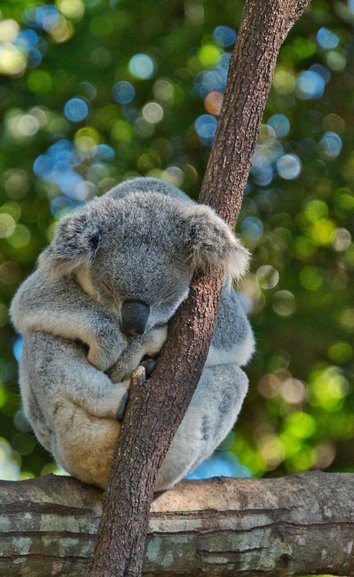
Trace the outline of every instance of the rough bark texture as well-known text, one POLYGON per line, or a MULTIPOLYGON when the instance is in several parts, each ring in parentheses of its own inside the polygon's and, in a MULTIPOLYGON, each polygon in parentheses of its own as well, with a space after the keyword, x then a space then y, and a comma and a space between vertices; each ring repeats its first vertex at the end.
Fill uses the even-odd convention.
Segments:
MULTIPOLYGON (((170 337, 161 353, 157 367, 152 377, 143 385, 136 386, 132 389, 105 497, 105 505, 89 577, 135 577, 140 574, 148 514, 157 473, 171 441, 185 413, 199 379, 206 358, 221 286, 220 271, 214 270, 193 280, 188 300, 181 307, 170 326, 170 337)), ((235 52, 230 65, 227 91, 218 129, 210 157, 200 197, 201 201, 210 204, 229 224, 234 224, 241 205, 243 192, 251 163, 257 135, 270 86, 279 49, 290 28, 300 16, 310 0, 247 0, 235 52)))
MULTIPOLYGON (((206 481, 184 481, 174 489, 163 494, 154 501, 149 518, 147 544, 142 572, 145 577, 244 576, 280 577, 308 574, 354 575, 354 558, 352 552, 354 533, 354 507, 353 502, 354 474, 327 474, 315 472, 276 479, 225 479, 217 478, 206 481)), ((0 577, 86 577, 90 555, 93 548, 102 508, 102 495, 98 490, 84 485, 73 479, 48 476, 31 481, 19 482, 0 482, 0 577)))

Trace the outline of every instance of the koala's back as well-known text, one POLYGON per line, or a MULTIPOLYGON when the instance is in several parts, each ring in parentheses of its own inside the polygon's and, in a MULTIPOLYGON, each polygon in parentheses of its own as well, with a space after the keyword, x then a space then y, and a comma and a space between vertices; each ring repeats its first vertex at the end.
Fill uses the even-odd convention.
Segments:
POLYGON ((125 181, 114 187, 103 196, 106 198, 120 199, 138 192, 148 194, 152 192, 175 198, 182 201, 191 204, 195 203, 188 196, 176 187, 169 183, 155 178, 147 177, 143 177, 139 178, 135 178, 125 181))

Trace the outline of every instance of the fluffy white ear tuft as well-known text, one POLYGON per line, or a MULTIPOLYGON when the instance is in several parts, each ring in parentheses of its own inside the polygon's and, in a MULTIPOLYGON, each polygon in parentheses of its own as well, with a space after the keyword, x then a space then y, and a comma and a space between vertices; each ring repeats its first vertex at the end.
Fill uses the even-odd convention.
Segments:
POLYGON ((250 254, 224 221, 210 207, 202 205, 194 205, 185 210, 185 214, 187 225, 187 243, 190 249, 190 253, 193 269, 205 269, 211 265, 220 265, 224 268, 225 275, 229 275, 235 279, 238 280, 246 273, 250 258, 250 254))
POLYGON ((50 245, 39 257, 39 265, 48 268, 50 273, 54 278, 69 273, 84 263, 88 263, 98 248, 100 237, 100 231, 98 225, 89 213, 84 210, 69 215, 63 218, 58 226, 54 237, 50 245))

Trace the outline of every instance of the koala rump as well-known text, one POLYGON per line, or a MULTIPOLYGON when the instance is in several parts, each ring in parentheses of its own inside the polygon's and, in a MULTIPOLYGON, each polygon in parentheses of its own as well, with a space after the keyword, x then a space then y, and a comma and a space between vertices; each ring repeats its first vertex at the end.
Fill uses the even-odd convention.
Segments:
POLYGON ((40 256, 37 269, 19 288, 12 302, 11 313, 14 325, 24 338, 24 350, 20 370, 20 386, 24 409, 39 440, 70 473, 84 481, 105 487, 113 452, 120 427, 116 417, 123 414, 132 371, 147 357, 156 357, 166 338, 168 322, 187 295, 193 273, 214 264, 224 267, 225 281, 208 359, 190 406, 178 430, 163 464, 157 482, 156 491, 172 486, 212 453, 234 424, 247 390, 247 377, 240 367, 247 363, 255 349, 252 331, 229 279, 241 277, 246 270, 249 258, 248 252, 228 227, 211 208, 196 204, 175 187, 157 179, 139 178, 122 183, 103 196, 63 218, 50 245, 40 256))

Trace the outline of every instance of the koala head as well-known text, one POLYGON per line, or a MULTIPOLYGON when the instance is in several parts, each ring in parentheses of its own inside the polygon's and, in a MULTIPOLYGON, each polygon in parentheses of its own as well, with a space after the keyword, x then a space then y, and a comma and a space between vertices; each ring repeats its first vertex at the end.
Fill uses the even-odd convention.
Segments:
POLYGON ((175 197, 155 191, 153 185, 149 193, 133 189, 130 194, 116 197, 108 194, 91 202, 76 212, 64 217, 60 223, 53 241, 40 258, 40 266, 46 267, 55 279, 62 275, 75 274, 84 289, 91 297, 118 317, 123 331, 129 334, 142 333, 157 325, 166 323, 187 296, 191 279, 195 271, 204 269, 213 264, 222 265, 226 274, 239 278, 247 267, 249 256, 247 251, 235 237, 229 228, 211 208, 191 202, 188 198, 175 197))

